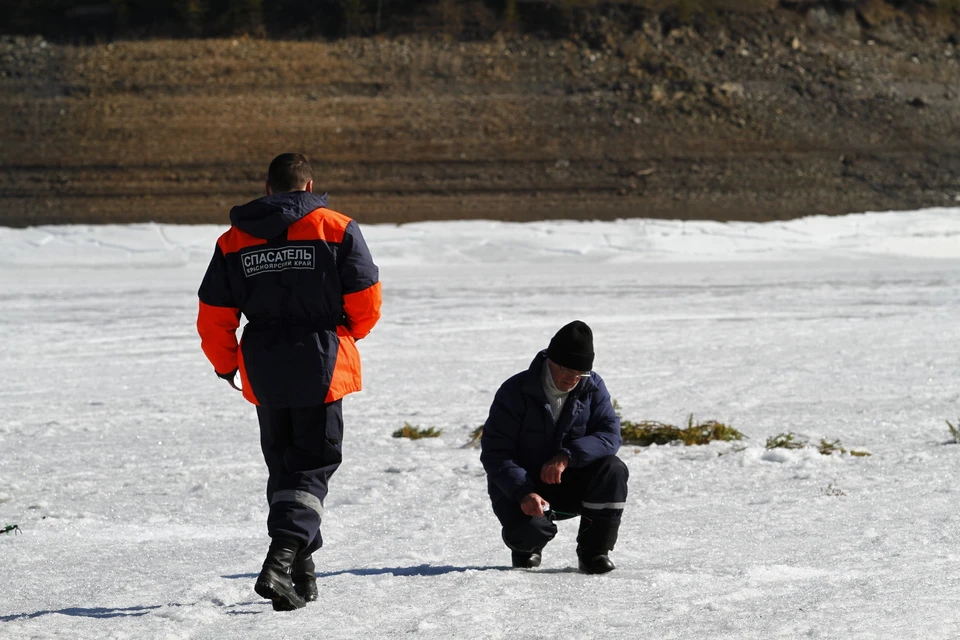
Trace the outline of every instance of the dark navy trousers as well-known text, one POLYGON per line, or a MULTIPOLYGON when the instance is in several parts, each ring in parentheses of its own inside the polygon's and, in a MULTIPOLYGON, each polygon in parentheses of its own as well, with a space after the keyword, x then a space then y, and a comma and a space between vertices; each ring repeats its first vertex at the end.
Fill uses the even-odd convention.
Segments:
POLYGON ((342 462, 343 423, 341 401, 313 407, 293 408, 257 407, 261 436, 261 447, 269 473, 266 492, 269 508, 267 525, 270 538, 285 538, 297 540, 302 554, 311 554, 322 546, 320 527, 329 480, 342 462))
POLYGON ((562 473, 560 484, 548 485, 535 478, 535 492, 550 503, 551 512, 544 517, 530 517, 523 513, 518 502, 503 498, 493 505, 494 511, 501 523, 503 540, 510 549, 522 552, 540 552, 546 544, 554 538, 558 531, 555 521, 580 515, 581 519, 577 538, 578 552, 587 555, 608 552, 614 548, 627 495, 628 468, 617 456, 609 456, 581 469, 568 468, 562 473))

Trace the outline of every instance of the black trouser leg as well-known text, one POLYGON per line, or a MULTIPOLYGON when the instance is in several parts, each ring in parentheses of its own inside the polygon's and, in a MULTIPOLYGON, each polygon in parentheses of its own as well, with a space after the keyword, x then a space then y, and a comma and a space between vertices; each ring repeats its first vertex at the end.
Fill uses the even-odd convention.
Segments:
POLYGON ((552 520, 544 517, 534 518, 523 513, 519 504, 509 500, 500 500, 494 507, 494 511, 502 525, 502 537, 507 547, 514 551, 525 553, 539 553, 547 543, 553 539, 557 533, 557 527, 552 520))
POLYGON ((303 408, 257 408, 261 431, 261 446, 268 469, 267 498, 270 509, 267 525, 270 537, 296 540, 302 554, 311 554, 323 544, 320 529, 324 500, 327 495, 329 480, 342 462, 341 445, 343 426, 340 400, 330 404, 303 408))
POLYGON ((578 535, 578 552, 591 555, 606 553, 614 549, 617 539, 621 519, 627 496, 628 467, 616 456, 609 456, 588 467, 592 472, 585 484, 581 500, 581 517, 578 535))
MULTIPOLYGON (((582 514, 578 545, 592 552, 603 553, 613 549, 627 495, 628 468, 617 456, 609 456, 583 468, 565 470, 561 477, 561 483, 554 485, 536 483, 534 490, 549 502, 558 520, 582 514)), ((502 536, 506 545, 514 551, 538 552, 557 534, 557 527, 551 518, 534 518, 524 514, 517 503, 504 498, 493 505, 494 511, 502 525, 502 536)))

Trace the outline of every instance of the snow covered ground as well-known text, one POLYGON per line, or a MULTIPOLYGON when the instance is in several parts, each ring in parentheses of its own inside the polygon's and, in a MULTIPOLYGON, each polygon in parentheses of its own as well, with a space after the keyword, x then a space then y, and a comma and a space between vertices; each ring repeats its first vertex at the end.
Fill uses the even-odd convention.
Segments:
POLYGON ((384 320, 361 345, 366 390, 345 400, 345 460, 332 485, 323 528, 326 545, 316 556, 321 600, 298 612, 278 614, 251 590, 266 548, 264 481, 254 409, 212 374, 195 334, 196 290, 220 228, 153 225, 0 229, 0 524, 18 524, 23 535, 0 535, 0 638, 658 638, 960 638, 960 446, 949 446, 946 421, 960 419, 960 208, 757 224, 659 221, 510 223, 460 222, 364 227, 384 284, 384 320), (739 446, 623 448, 631 491, 611 574, 589 577, 575 571, 575 521, 563 523, 538 570, 512 570, 488 504, 478 449, 463 448, 503 379, 523 368, 561 325, 578 317, 594 327, 599 371, 628 419, 684 422, 688 414, 729 423, 750 437, 739 446), (870 458, 764 449, 766 438, 789 431, 871 452, 870 458), (405 422, 444 429, 438 440, 407 441, 390 437, 405 422))

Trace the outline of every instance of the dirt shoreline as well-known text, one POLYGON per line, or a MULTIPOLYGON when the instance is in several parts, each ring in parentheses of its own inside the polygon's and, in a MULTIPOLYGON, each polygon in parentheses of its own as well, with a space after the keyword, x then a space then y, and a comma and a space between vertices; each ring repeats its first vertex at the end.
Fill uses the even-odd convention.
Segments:
POLYGON ((505 37, 481 44, 417 38, 300 42, 233 40, 120 42, 92 47, 59 46, 34 38, 0 38, 0 225, 145 222, 224 223, 229 208, 261 194, 265 165, 276 153, 298 149, 314 162, 318 186, 330 192, 331 206, 370 224, 482 217, 521 221, 552 218, 607 219, 634 217, 765 221, 809 215, 951 206, 960 195, 960 39, 950 26, 925 24, 892 12, 868 25, 863 17, 778 9, 756 14, 722 16, 710 26, 667 29, 655 19, 634 33, 611 32, 601 44, 505 37))

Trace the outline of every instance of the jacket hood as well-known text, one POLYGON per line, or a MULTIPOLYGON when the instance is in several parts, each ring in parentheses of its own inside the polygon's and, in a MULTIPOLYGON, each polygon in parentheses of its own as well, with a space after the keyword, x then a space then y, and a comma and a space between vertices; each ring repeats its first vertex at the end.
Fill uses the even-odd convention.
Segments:
POLYGON ((278 193, 262 197, 243 205, 233 207, 230 212, 230 221, 233 226, 257 238, 270 239, 280 235, 291 225, 316 209, 327 206, 327 194, 318 195, 304 191, 278 193))

